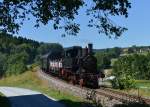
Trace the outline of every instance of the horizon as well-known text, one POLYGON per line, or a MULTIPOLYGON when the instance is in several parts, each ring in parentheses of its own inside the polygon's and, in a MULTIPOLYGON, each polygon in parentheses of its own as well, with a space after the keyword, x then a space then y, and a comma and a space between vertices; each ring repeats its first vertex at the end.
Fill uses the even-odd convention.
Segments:
MULTIPOLYGON (((146 47, 150 46, 150 45, 130 45, 132 46, 124 47, 116 46, 119 48, 128 48, 133 46, 140 47, 146 47)), ((51 44, 52 43, 56 43, 58 42, 51 42, 51 43, 50 42, 46 42, 34 40, 35 42, 43 43, 41 42, 45 43, 49 43, 51 44)), ((17 35, 11 35, 14 37, 21 37, 27 39, 33 40, 34 39, 26 38, 28 37, 24 37, 17 35)), ((114 48, 116 47, 112 47, 108 48, 92 48, 95 49, 109 49, 114 48)), ((68 48, 74 46, 81 46, 79 45, 72 45, 70 46, 65 47, 63 46, 63 48, 68 48)), ((63 44, 58 43, 59 44, 61 45, 63 44)), ((87 46, 89 44, 84 45, 87 46)), ((82 48, 84 48, 83 45, 82 48)))

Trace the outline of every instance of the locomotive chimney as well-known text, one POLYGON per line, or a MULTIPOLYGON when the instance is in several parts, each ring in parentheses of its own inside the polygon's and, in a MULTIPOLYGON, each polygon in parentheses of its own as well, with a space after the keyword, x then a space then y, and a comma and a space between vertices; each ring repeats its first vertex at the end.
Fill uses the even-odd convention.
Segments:
POLYGON ((88 54, 93 54, 93 45, 94 44, 90 43, 88 45, 88 54))
POLYGON ((78 57, 79 55, 81 58, 82 54, 82 49, 79 49, 78 53, 78 57))
POLYGON ((83 54, 82 52, 83 56, 87 56, 88 54, 88 48, 86 47, 84 48, 83 49, 83 54))

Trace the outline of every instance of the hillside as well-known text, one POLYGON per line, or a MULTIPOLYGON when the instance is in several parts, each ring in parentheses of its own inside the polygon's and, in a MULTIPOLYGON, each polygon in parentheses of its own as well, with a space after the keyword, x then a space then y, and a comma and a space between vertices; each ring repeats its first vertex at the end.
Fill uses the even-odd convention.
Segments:
POLYGON ((16 37, 5 33, 0 33, 0 77, 14 74, 16 75, 22 73, 27 70, 27 65, 29 65, 36 62, 37 64, 39 60, 41 55, 46 53, 50 51, 48 50, 55 49, 62 49, 62 46, 60 44, 54 43, 40 43, 37 41, 20 37, 16 37))
POLYGON ((139 53, 150 52, 150 46, 138 46, 134 45, 130 47, 116 47, 112 48, 100 49, 94 49, 94 52, 108 52, 116 49, 120 49, 121 53, 122 54, 126 54, 135 53, 139 53))
POLYGON ((36 41, 29 39, 25 39, 27 38, 13 36, 5 33, 0 33, 0 52, 9 54, 10 53, 14 50, 20 48, 18 47, 24 44, 29 45, 33 48, 36 48, 40 46, 40 43, 36 41))

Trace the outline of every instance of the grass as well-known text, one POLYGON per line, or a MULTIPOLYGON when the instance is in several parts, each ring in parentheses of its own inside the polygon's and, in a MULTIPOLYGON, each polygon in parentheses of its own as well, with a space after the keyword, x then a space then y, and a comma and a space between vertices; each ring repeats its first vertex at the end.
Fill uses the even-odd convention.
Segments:
POLYGON ((138 88, 142 87, 146 87, 150 89, 150 80, 136 80, 135 82, 137 87, 140 87, 138 88))
POLYGON ((136 80, 135 82, 135 86, 138 88, 134 88, 129 90, 124 89, 126 90, 121 90, 117 89, 116 91, 121 91, 122 92, 131 94, 140 96, 145 97, 146 97, 150 98, 150 80, 136 80))
POLYGON ((47 82, 45 81, 40 80, 38 77, 36 72, 28 71, 20 75, 16 76, 12 76, 4 78, 0 80, 0 86, 9 86, 16 87, 27 88, 29 89, 38 91, 54 98, 60 100, 60 101, 65 103, 66 105, 70 107, 70 106, 73 107, 80 107, 82 106, 84 101, 83 100, 68 93, 60 91, 61 90, 57 90, 49 87, 47 82))
POLYGON ((128 93, 132 95, 135 95, 145 97, 150 98, 150 90, 148 89, 131 89, 129 90, 118 90, 120 91, 128 94, 128 93))
POLYGON ((1 93, 0 94, 0 107, 11 107, 10 104, 9 100, 1 93))
POLYGON ((136 79, 135 84, 138 89, 134 89, 137 90, 139 89, 139 95, 142 96, 149 97, 150 99, 150 80, 137 80, 136 79))

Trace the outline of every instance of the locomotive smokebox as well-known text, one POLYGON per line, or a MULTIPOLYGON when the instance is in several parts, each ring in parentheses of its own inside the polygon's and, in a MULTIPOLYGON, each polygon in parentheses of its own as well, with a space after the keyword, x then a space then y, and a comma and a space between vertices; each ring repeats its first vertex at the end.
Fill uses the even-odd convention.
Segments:
POLYGON ((93 52, 93 45, 94 44, 90 43, 88 45, 88 54, 91 54, 92 56, 93 52))

